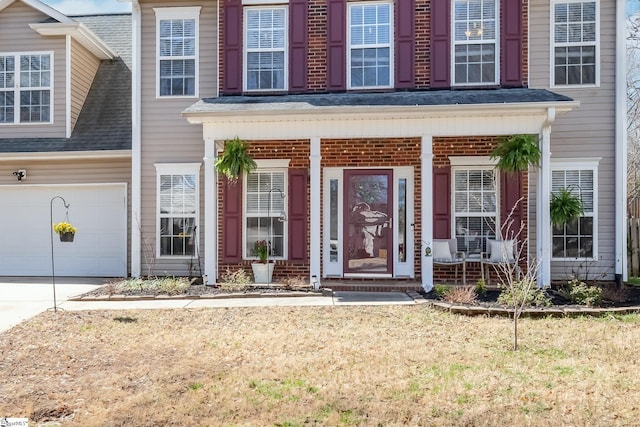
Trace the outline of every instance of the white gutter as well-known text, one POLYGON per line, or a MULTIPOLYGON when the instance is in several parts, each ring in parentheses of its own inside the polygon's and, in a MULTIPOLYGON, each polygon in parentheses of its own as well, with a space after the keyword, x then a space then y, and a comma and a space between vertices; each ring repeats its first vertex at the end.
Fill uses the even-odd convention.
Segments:
POLYGON ((626 23, 625 0, 617 0, 616 5, 616 70, 615 74, 616 84, 615 88, 616 94, 616 127, 615 136, 616 158, 615 162, 616 166, 615 178, 616 182, 616 190, 615 204, 616 208, 615 219, 615 277, 617 282, 628 280, 627 261, 627 211, 626 207, 627 193, 627 113, 626 44, 626 23))
POLYGON ((132 123, 131 178, 132 182, 131 193, 131 276, 138 277, 141 275, 141 27, 142 23, 141 10, 138 0, 132 0, 132 7, 132 123))
MULTIPOLYGON (((35 0, 20 0, 27 5, 60 22, 73 22, 71 18, 70 18, 53 8, 47 5, 41 1, 35 0)), ((0 0, 0 11, 12 4, 16 0, 0 0)))
POLYGON ((117 54, 83 23, 35 23, 28 26, 42 36, 56 36, 69 35, 79 42, 83 46, 95 55, 98 59, 112 59, 118 56, 117 54))
POLYGON ((112 159, 126 159, 131 157, 131 150, 98 150, 94 151, 67 151, 45 152, 36 152, 30 153, 26 152, 10 153, 0 153, 0 162, 25 161, 41 161, 78 160, 82 159, 89 160, 112 159))

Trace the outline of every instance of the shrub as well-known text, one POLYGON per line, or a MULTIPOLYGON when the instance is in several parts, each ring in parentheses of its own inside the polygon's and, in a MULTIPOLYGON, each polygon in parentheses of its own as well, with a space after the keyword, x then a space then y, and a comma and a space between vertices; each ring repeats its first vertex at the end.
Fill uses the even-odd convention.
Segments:
POLYGON ((478 279, 475 286, 475 290, 478 295, 482 296, 486 295, 487 291, 487 287, 486 282, 484 279, 480 278, 481 279, 478 279))
POLYGON ((282 280, 282 285, 284 289, 292 289, 309 288, 310 286, 309 282, 303 278, 301 277, 288 277, 282 280))
POLYGON ((448 291, 449 289, 449 287, 445 285, 435 285, 434 290, 435 293, 437 297, 442 298, 443 298, 448 291))
POLYGON ((513 307, 524 301, 524 306, 543 307, 547 307, 551 305, 551 300, 543 289, 532 286, 524 280, 519 281, 514 281, 513 286, 502 290, 497 300, 498 303, 506 306, 513 307))
POLYGON ((221 282, 219 285, 222 290, 226 291, 230 291, 234 292, 243 291, 247 289, 248 285, 252 283, 251 278, 244 269, 240 268, 240 269, 233 271, 227 269, 225 273, 221 275, 221 282))
POLYGON ((461 287, 449 287, 443 296, 444 300, 451 303, 468 304, 473 304, 477 303, 477 295, 474 287, 470 286, 465 286, 461 287))
POLYGON ((584 282, 577 279, 572 279, 560 291, 561 295, 570 301, 575 304, 590 306, 599 306, 602 304, 603 294, 602 288, 598 287, 599 286, 588 285, 584 282))

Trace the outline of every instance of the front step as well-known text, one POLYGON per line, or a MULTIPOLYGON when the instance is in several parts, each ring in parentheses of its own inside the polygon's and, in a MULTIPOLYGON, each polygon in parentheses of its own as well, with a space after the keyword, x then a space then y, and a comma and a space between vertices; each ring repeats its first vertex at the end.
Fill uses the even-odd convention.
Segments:
POLYGON ((322 282, 322 288, 329 288, 335 291, 348 291, 371 292, 388 292, 397 291, 401 292, 414 291, 421 291, 422 287, 419 282, 397 281, 381 281, 377 282, 369 281, 355 281, 333 280, 324 279, 322 282))

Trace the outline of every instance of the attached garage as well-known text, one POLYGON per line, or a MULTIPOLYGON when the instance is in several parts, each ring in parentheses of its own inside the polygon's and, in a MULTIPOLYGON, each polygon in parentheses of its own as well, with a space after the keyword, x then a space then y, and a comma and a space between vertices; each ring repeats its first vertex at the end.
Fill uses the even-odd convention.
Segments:
POLYGON ((127 185, 123 183, 113 184, 57 185, 22 185, 0 186, 0 276, 51 276, 51 205, 53 222, 65 221, 67 212, 61 200, 53 197, 60 196, 69 204, 68 219, 78 230, 73 243, 63 243, 54 235, 55 276, 108 277, 123 277, 127 275, 127 185))

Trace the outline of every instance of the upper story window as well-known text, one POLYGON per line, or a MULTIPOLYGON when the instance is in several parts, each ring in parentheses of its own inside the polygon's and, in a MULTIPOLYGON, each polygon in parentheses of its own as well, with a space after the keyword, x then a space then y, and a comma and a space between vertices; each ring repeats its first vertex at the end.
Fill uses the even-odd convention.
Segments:
POLYGON ((393 78, 393 21, 393 15, 392 4, 383 2, 367 3, 349 3, 348 18, 349 43, 348 56, 349 65, 347 75, 350 89, 368 88, 387 88, 392 86, 393 78))
POLYGON ((584 214, 574 222, 552 226, 552 257, 560 259, 595 258, 597 251, 596 239, 597 221, 596 209, 597 203, 597 161, 580 163, 576 162, 557 163, 552 166, 552 192, 556 192, 562 189, 566 189, 581 199, 583 206, 584 214))
POLYGON ((498 68, 499 60, 497 6, 496 0, 453 0, 453 41, 452 45, 453 53, 453 80, 455 85, 473 85, 498 84, 498 68))
POLYGON ((21 54, 0 55, 0 123, 10 124, 25 123, 51 123, 52 95, 52 53, 29 53, 21 54))
POLYGON ((552 44, 553 86, 568 85, 598 85, 598 7, 596 1, 565 1, 553 3, 552 16, 552 25, 553 39, 552 44))
POLYGON ((269 91, 287 89, 287 40, 288 36, 287 19, 287 7, 245 7, 245 18, 244 22, 245 30, 245 70, 245 90, 250 91, 264 90, 269 91))
POLYGON ((198 70, 199 66, 198 53, 199 40, 198 36, 199 18, 200 7, 177 7, 173 8, 155 8, 157 24, 157 95, 161 97, 192 97, 198 95, 198 70))

